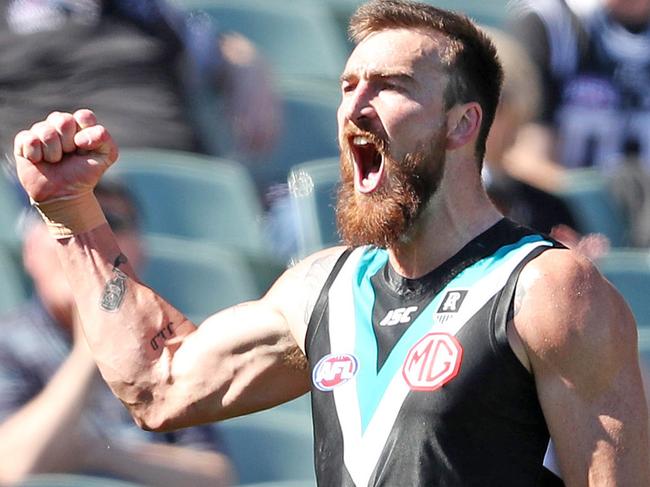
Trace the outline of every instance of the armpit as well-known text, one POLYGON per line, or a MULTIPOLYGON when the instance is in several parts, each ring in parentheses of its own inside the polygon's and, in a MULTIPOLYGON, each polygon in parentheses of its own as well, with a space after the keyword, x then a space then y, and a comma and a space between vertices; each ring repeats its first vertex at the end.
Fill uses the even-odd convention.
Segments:
POLYGON ((302 351, 298 346, 294 346, 285 352, 283 359, 286 365, 296 370, 307 370, 308 366, 308 361, 306 357, 302 351))

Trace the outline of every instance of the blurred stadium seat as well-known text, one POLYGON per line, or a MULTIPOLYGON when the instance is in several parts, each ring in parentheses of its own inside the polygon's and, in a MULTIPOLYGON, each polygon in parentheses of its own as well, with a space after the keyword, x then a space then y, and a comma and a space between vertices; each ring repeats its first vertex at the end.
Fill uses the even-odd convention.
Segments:
MULTIPOLYGON (((507 13, 507 0, 485 0, 481 1, 471 0, 424 0, 425 2, 435 6, 465 13, 479 23, 496 27, 503 26, 507 13)), ((325 0, 324 2, 330 9, 338 24, 340 33, 344 39, 347 35, 347 26, 349 18, 358 6, 365 2, 362 0, 325 0)))
POLYGON ((19 245, 0 241, 0 272, 2 284, 2 289, 0 293, 0 314, 13 309, 26 300, 29 294, 29 280, 22 267, 21 260, 21 253, 19 245))
POLYGON ((339 242, 336 225, 335 208, 338 188, 340 180, 338 157, 334 157, 304 162, 293 167, 290 172, 288 180, 290 192, 297 218, 299 255, 304 256, 314 251, 339 242))
POLYGON ((601 233, 609 237, 612 247, 624 247, 627 243, 625 219, 608 188, 607 178, 599 170, 592 168, 573 169, 568 172, 565 184, 556 190, 555 194, 565 201, 575 218, 579 231, 584 234, 591 233, 601 233))
POLYGON ((147 234, 161 234, 208 241, 254 251, 262 251, 264 247, 261 225, 262 214, 261 205, 250 176, 245 167, 233 161, 183 152, 151 149, 122 150, 119 162, 109 170, 109 176, 116 177, 132 191, 141 209, 143 232, 147 234))
POLYGON ((22 207, 18 195, 18 190, 14 187, 12 182, 7 175, 0 171, 0 241, 5 242, 17 242, 19 239, 17 231, 17 223, 21 213, 22 207))
POLYGON ((606 278, 618 289, 627 301, 633 311, 639 328, 646 328, 650 331, 650 301, 648 297, 650 290, 650 251, 646 250, 624 249, 613 249, 596 262, 598 267, 606 278))
POLYGON ((228 306, 260 296, 259 286, 244 255, 236 250, 202 242, 176 238, 150 235, 145 238, 147 259, 144 268, 140 274, 141 280, 195 322, 199 323, 215 312, 228 306))
POLYGON ((346 61, 347 49, 344 41, 340 36, 336 23, 329 10, 321 2, 312 0, 173 0, 176 5, 197 15, 202 12, 210 16, 220 30, 226 32, 231 31, 238 32, 249 38, 255 44, 271 63, 274 72, 281 77, 322 78, 337 80, 346 61))
POLYGON ((14 487, 144 487, 139 484, 97 476, 76 474, 56 474, 42 474, 34 475, 14 485, 14 487))
POLYGON ((334 89, 327 89, 309 84, 299 84, 284 89, 282 97, 285 118, 283 128, 276 149, 262 162, 251 161, 246 163, 262 194, 273 185, 286 183, 288 174, 293 166, 304 161, 338 155, 336 112, 339 101, 338 87, 334 84, 334 89))
POLYGON ((315 485, 312 424, 311 415, 302 411, 296 411, 283 405, 268 410, 224 421, 218 423, 219 432, 223 439, 229 454, 237 470, 241 484, 273 482, 278 486, 283 485, 281 481, 303 481, 315 485))

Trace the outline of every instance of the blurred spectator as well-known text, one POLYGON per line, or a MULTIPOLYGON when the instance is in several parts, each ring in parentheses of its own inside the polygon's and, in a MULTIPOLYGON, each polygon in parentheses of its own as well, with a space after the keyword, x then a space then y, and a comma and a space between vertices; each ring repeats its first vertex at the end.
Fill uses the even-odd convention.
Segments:
MULTIPOLYGON (((212 426, 196 427, 171 433, 147 433, 137 428, 123 406, 111 393, 100 378, 81 331, 72 295, 56 254, 56 244, 38 217, 31 217, 25 227, 23 249, 24 266, 34 282, 35 296, 25 305, 0 320, 0 466, 0 485, 12 484, 30 474, 49 472, 84 473, 115 477, 154 486, 204 485, 215 486, 232 484, 232 469, 212 426)), ((122 186, 111 183, 98 186, 96 194, 125 254, 137 268, 143 256, 137 230, 135 205, 122 186)))
POLYGON ((597 2, 579 3, 573 8, 563 0, 517 0, 512 11, 513 32, 524 45, 541 72, 543 81, 543 110, 537 122, 546 130, 547 143, 542 145, 549 151, 544 155, 566 168, 594 166, 607 170, 616 167, 630 151, 638 152, 646 167, 650 168, 650 0, 601 0, 597 2))
POLYGON ((527 183, 511 172, 511 168, 517 164, 518 153, 513 154, 510 150, 515 144, 521 128, 534 119, 540 108, 541 94, 540 75, 524 49, 517 40, 501 30, 490 28, 484 28, 494 42, 504 69, 504 81, 500 101, 487 142, 483 173, 484 182, 490 198, 503 213, 512 219, 541 232, 549 234, 571 247, 578 247, 592 257, 597 257, 608 249, 606 237, 593 235, 585 239, 575 230, 577 226, 573 215, 565 202, 556 195, 527 183))
POLYGON ((625 195, 627 188, 619 186, 632 179, 642 178, 642 199, 630 206, 627 198, 619 199, 631 225, 630 245, 650 246, 650 223, 643 217, 649 210, 647 192, 650 164, 650 0, 600 0, 594 1, 534 0, 517 0, 512 11, 512 30, 525 46, 542 73, 543 85, 543 111, 536 123, 527 127, 517 146, 519 164, 515 170, 526 179, 547 188, 553 188, 562 182, 563 171, 567 168, 597 167, 618 186, 616 193, 625 195), (633 176, 624 176, 630 170, 633 176))
POLYGON ((224 118, 230 119, 235 146, 243 152, 254 153, 268 151, 276 135, 278 123, 278 102, 271 88, 270 74, 265 63, 249 41, 239 35, 218 33, 207 15, 185 15, 162 0, 0 0, 0 120, 0 148, 10 154, 15 133, 54 109, 72 111, 80 106, 89 106, 103 120, 122 147, 154 147, 202 152, 202 146, 186 106, 185 87, 190 80, 220 90, 225 103, 224 118))

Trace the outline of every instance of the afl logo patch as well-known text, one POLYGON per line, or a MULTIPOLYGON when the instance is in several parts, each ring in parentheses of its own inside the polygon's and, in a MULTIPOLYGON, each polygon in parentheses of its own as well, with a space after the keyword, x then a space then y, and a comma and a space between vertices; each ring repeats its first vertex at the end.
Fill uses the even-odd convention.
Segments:
POLYGON ((331 391, 336 387, 344 384, 354 377, 358 369, 358 361, 355 356, 348 354, 328 354, 321 359, 316 365, 312 373, 312 380, 316 388, 322 391, 331 391))
POLYGON ((441 387, 456 377, 460 369, 463 351, 461 344, 454 336, 446 333, 429 333, 417 342, 410 350, 403 365, 402 374, 410 389, 417 391, 433 391, 441 387))

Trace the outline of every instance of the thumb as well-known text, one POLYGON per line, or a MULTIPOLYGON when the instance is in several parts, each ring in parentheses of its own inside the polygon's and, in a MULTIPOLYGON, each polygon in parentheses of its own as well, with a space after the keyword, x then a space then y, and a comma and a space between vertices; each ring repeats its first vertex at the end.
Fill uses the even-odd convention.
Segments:
POLYGON ((74 142, 78 149, 85 152, 92 152, 97 155, 102 156, 103 162, 107 165, 111 165, 117 158, 118 153, 117 146, 107 129, 101 125, 94 125, 90 127, 82 129, 74 135, 74 142))

